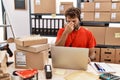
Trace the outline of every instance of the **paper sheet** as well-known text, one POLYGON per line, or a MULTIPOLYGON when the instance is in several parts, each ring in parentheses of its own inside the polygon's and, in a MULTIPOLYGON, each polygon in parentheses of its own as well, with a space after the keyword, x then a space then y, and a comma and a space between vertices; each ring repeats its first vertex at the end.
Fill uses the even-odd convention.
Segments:
POLYGON ((56 69, 55 72, 55 74, 60 75, 64 75, 66 71, 67 70, 60 69, 56 69))
POLYGON ((84 71, 76 71, 78 72, 74 72, 69 75, 65 77, 65 80, 99 80, 99 76, 96 75, 92 73, 84 71))

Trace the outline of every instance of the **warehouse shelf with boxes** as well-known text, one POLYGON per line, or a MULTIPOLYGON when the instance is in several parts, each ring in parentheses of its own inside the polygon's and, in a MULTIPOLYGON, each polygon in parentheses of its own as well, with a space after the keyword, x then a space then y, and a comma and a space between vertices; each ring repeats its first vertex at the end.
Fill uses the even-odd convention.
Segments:
POLYGON ((85 26, 85 28, 91 31, 94 36, 95 36, 97 45, 96 46, 95 51, 96 55, 96 59, 93 61, 103 62, 116 63, 120 63, 120 57, 119 59, 120 55, 120 28, 114 27, 91 27, 85 26))
POLYGON ((63 27, 63 26, 65 22, 65 18, 63 14, 64 14, 65 10, 69 8, 69 7, 78 6, 78 4, 77 4, 79 0, 77 0, 73 2, 72 0, 70 1, 64 1, 60 0, 62 1, 58 0, 60 1, 54 0, 40 0, 40 2, 36 0, 33 1, 33 4, 31 0, 29 0, 30 16, 30 30, 31 34, 40 34, 42 36, 56 36, 57 34, 58 29, 62 27, 63 27), (34 9, 32 12, 33 7, 34 9), (48 4, 51 3, 53 4, 48 4))
POLYGON ((109 23, 120 23, 120 7, 119 9, 120 5, 120 1, 118 0, 93 0, 95 1, 87 2, 82 2, 80 3, 80 7, 82 12, 81 13, 82 22, 84 22, 81 24, 85 25, 83 24, 91 25, 104 23, 104 26, 109 26, 109 23))

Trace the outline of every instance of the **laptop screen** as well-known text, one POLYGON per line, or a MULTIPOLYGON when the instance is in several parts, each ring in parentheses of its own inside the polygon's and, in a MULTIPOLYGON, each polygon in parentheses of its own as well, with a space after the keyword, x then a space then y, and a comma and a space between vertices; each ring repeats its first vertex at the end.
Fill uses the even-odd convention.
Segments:
POLYGON ((53 67, 56 68, 60 68, 71 69, 75 69, 86 70, 87 68, 88 63, 88 59, 89 49, 87 48, 80 48, 70 47, 56 46, 52 46, 51 49, 52 63, 53 67))

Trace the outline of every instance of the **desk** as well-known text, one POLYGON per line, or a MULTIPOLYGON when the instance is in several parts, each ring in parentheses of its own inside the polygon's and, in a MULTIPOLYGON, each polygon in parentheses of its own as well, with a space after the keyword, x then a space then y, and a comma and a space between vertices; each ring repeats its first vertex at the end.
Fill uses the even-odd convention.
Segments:
MULTIPOLYGON (((62 69, 54 68, 53 70, 53 74, 52 79, 48 79, 51 80, 66 80, 63 78, 70 74, 74 72, 80 71, 81 70, 76 70, 62 69), (54 72, 57 71, 60 70, 64 72, 66 73, 64 74, 58 74, 54 72)), ((120 74, 120 64, 115 64, 109 63, 110 66, 117 72, 114 74, 119 76, 120 74)), ((46 80, 45 77, 45 75, 44 70, 39 70, 38 76, 39 78, 39 80, 46 80)), ((96 74, 99 75, 88 63, 88 68, 87 72, 90 72, 96 75, 96 74)), ((14 68, 14 64, 12 65, 8 68, 8 70, 10 73, 11 75, 13 71, 17 69, 14 68)), ((18 79, 14 78, 16 79, 11 79, 14 80, 20 80, 18 79)), ((18 78, 18 77, 17 76, 17 78, 18 78)), ((88 78, 88 80, 89 80, 89 79, 88 78)), ((98 78, 98 80, 99 80, 99 79, 98 78)))

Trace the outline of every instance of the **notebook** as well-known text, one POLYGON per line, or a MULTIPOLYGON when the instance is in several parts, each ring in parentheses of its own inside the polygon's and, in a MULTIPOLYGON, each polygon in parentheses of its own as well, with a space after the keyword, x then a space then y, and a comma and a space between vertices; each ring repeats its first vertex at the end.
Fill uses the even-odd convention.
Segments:
POLYGON ((86 70, 87 68, 88 63, 88 59, 89 49, 87 48, 82 48, 68 47, 57 46, 53 46, 52 45, 51 50, 52 64, 54 68, 58 68, 71 69, 82 70, 86 70))

